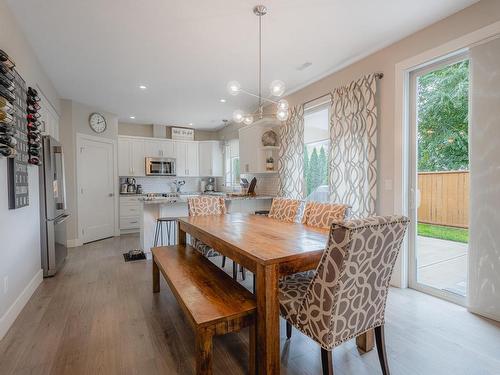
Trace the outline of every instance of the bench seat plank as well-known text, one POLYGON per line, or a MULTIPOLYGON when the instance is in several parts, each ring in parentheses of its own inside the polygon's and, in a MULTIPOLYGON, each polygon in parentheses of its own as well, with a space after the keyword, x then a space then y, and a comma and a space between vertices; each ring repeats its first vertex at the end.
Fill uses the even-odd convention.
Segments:
MULTIPOLYGON (((177 245, 173 246, 152 248, 153 259, 166 280, 179 303, 186 312, 191 323, 195 328, 224 326, 220 333, 236 330, 240 327, 231 327, 232 321, 247 317, 249 322, 253 319, 256 308, 256 303, 253 294, 236 282, 232 278, 189 245, 177 245)), ((218 334, 218 328, 214 334, 218 334)))

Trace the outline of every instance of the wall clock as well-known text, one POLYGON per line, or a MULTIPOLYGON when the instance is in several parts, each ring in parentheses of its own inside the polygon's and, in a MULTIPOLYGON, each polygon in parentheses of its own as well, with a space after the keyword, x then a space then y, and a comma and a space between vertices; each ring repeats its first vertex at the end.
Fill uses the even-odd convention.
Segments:
POLYGON ((103 115, 99 113, 92 113, 89 117, 89 124, 92 130, 97 133, 102 133, 106 130, 107 126, 106 121, 103 115))

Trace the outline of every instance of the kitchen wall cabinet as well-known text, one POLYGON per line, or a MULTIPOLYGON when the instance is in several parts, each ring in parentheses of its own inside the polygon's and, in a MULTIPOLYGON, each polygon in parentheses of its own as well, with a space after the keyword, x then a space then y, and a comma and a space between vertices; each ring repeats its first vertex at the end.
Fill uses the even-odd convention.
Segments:
POLYGON ((146 140, 144 144, 145 150, 145 157, 155 157, 174 158, 176 157, 175 146, 175 142, 171 140, 167 139, 161 140, 146 140))
POLYGON ((223 163, 221 143, 220 141, 199 141, 199 176, 206 176, 219 177, 223 176, 223 163))
POLYGON ((176 158, 176 176, 185 177, 211 176, 216 177, 223 176, 223 158, 221 145, 221 141, 180 141, 168 139, 159 139, 142 137, 124 136, 119 136, 118 143, 118 168, 120 176, 145 176, 145 157, 155 157, 176 158))
POLYGON ((145 144, 144 139, 128 137, 119 137, 118 144, 118 167, 120 176, 145 176, 145 144))
POLYGON ((194 177, 199 176, 199 155, 198 142, 194 141, 175 141, 176 155, 176 172, 177 176, 186 177, 194 177))

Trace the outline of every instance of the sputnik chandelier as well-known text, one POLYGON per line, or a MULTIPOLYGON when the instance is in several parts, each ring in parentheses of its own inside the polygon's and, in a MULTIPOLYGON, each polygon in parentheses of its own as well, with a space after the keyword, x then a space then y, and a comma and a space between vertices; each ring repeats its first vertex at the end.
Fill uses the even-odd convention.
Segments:
POLYGON ((270 91, 269 96, 264 98, 262 96, 262 18, 267 12, 267 8, 263 5, 258 5, 253 8, 254 15, 258 16, 259 22, 259 55, 258 78, 258 95, 243 89, 238 81, 230 81, 227 85, 227 89, 230 95, 235 96, 242 93, 258 98, 258 109, 254 112, 248 113, 242 110, 238 109, 233 112, 233 120, 237 123, 242 123, 249 125, 253 123, 255 118, 262 119, 265 117, 275 117, 280 121, 286 121, 289 115, 289 103, 284 99, 277 99, 285 93, 285 82, 278 80, 272 81, 269 87, 270 91), (264 113, 264 105, 266 102, 271 103, 276 105, 276 110, 271 113, 264 113))

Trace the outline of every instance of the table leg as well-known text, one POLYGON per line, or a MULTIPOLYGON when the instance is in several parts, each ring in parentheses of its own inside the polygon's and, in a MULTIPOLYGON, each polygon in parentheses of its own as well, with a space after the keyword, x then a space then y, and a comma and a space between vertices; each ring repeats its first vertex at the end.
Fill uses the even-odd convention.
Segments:
POLYGON ((186 232, 181 229, 180 222, 178 222, 178 244, 181 245, 185 245, 186 243, 186 232))
POLYGON ((155 261, 154 257, 153 255, 152 264, 152 277, 153 289, 153 293, 157 293, 160 292, 160 279, 159 270, 158 266, 155 261))
POLYGON ((356 342, 358 349, 359 349, 364 352, 368 352, 372 350, 374 347, 374 331, 375 330, 371 329, 370 330, 362 334, 356 338, 356 342))
POLYGON ((269 265, 267 266, 257 265, 256 274, 257 331, 256 345, 257 361, 257 370, 259 375, 270 374, 280 374, 280 354, 279 350, 280 346, 279 317, 278 283, 279 279, 279 269, 277 265, 269 265))

